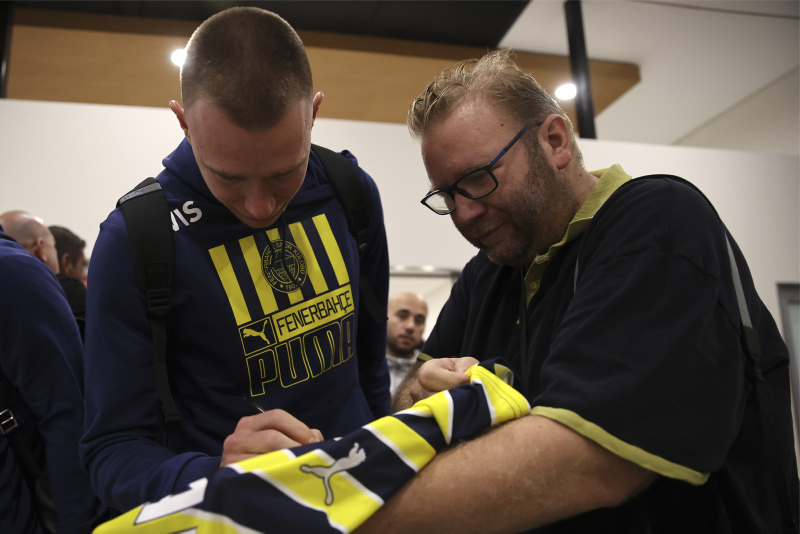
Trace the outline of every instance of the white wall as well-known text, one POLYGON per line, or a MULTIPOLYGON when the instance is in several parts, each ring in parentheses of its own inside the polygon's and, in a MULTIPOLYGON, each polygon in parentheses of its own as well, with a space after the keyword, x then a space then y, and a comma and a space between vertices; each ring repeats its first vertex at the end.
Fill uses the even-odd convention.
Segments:
MULTIPOLYGON (((46 223, 67 226, 86 240, 89 253, 102 222, 118 198, 142 180, 159 172, 161 159, 177 145, 183 135, 169 109, 0 100, 0 212, 21 208, 44 218, 46 223)), ((800 281, 800 157, 709 149, 657 146, 632 143, 582 140, 587 167, 594 169, 620 162, 630 174, 673 173, 690 180, 706 193, 733 233, 747 257, 760 294, 775 317, 779 320, 776 283, 800 281)), ((429 266, 458 270, 476 252, 455 230, 448 217, 436 216, 419 203, 428 186, 417 143, 410 139, 405 126, 318 118, 312 136, 314 142, 336 150, 349 148, 378 183, 383 200, 392 265, 429 266)))
POLYGON ((13 209, 21 209, 43 218, 48 225, 58 224, 67 227, 87 241, 87 257, 99 232, 99 225, 114 207, 116 200, 148 176, 155 176, 162 168, 161 161, 184 137, 170 110, 138 107, 56 103, 0 99, 0 213, 13 209))
POLYGON ((800 87, 800 68, 796 68, 788 73, 686 135, 673 144, 687 146, 736 149, 797 156, 800 151, 800 99, 797 92, 800 87))

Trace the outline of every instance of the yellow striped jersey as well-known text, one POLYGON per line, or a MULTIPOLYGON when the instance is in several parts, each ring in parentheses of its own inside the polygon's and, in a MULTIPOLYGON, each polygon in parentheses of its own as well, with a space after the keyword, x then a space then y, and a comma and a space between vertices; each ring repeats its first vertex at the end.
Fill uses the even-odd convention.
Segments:
POLYGON ((211 476, 191 483, 189 490, 137 507, 96 529, 95 534, 126 533, 218 533, 287 532, 350 533, 382 506, 385 501, 440 451, 449 445, 472 436, 494 425, 528 414, 531 408, 525 398, 510 386, 512 373, 498 361, 490 360, 469 368, 470 383, 432 396, 416 403, 409 409, 379 419, 341 438, 265 454, 220 469, 211 476))

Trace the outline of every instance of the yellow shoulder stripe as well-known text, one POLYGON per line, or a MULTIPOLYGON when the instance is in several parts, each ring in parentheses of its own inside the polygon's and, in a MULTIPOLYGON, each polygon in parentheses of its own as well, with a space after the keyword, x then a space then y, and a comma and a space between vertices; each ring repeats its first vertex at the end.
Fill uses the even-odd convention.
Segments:
POLYGON ((599 426, 584 419, 575 413, 566 409, 538 406, 532 409, 531 414, 541 416, 559 422, 611 452, 644 468, 666 477, 685 481, 693 485, 702 485, 708 480, 709 474, 696 471, 672 462, 648 452, 636 446, 627 443, 615 437, 599 426))

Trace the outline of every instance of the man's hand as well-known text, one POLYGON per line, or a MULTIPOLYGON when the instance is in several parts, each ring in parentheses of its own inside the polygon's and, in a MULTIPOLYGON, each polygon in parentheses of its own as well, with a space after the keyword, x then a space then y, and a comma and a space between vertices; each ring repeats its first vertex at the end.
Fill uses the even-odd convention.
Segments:
POLYGON ((323 436, 319 430, 309 428, 303 423, 288 413, 280 409, 276 409, 252 416, 244 417, 240 420, 233 434, 229 435, 224 441, 222 458, 220 467, 273 451, 323 441, 323 436))
POLYGON ((469 378, 464 372, 473 365, 479 363, 477 359, 469 357, 461 358, 445 358, 435 359, 425 362, 418 371, 416 379, 408 391, 412 401, 415 403, 438 392, 450 389, 469 382, 469 378))

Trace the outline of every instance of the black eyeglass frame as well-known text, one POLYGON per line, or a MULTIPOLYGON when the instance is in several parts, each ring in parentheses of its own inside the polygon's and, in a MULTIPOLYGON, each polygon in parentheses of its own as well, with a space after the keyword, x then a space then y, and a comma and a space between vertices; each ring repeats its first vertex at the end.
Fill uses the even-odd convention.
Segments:
POLYGON ((540 126, 543 122, 529 122, 520 130, 490 162, 464 175, 447 188, 429 192, 421 201, 422 204, 438 215, 446 215, 455 211, 455 207, 446 211, 434 208, 427 203, 430 198, 437 195, 446 194, 455 202, 455 198, 454 191, 467 198, 473 200, 479 199, 487 196, 496 190, 498 186, 498 181, 491 169, 513 146, 529 129, 536 126, 540 126), (474 196, 459 187, 458 184, 463 180, 481 171, 485 171, 490 176, 494 182, 494 187, 487 192, 478 196, 474 196))

